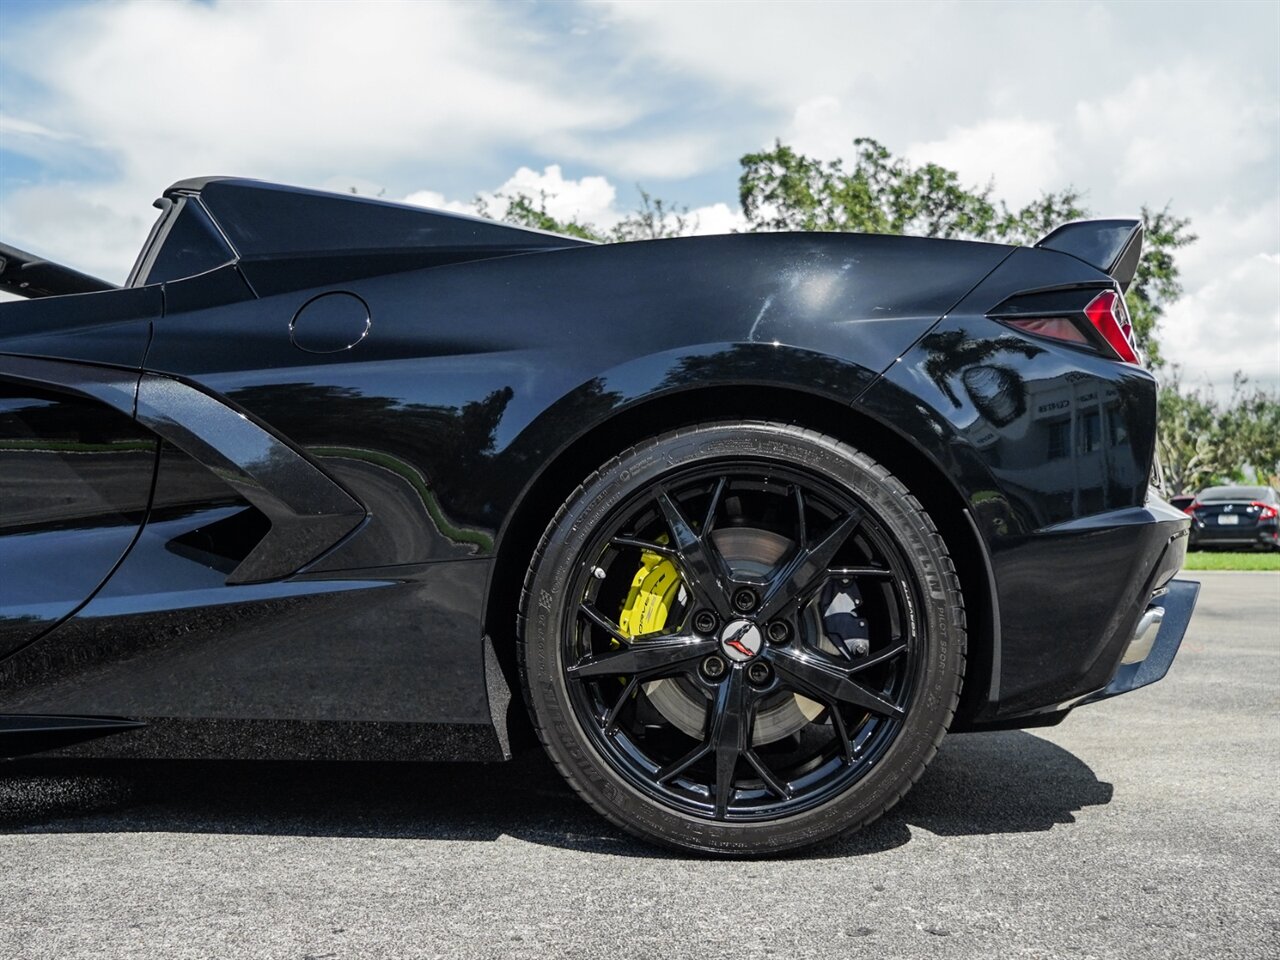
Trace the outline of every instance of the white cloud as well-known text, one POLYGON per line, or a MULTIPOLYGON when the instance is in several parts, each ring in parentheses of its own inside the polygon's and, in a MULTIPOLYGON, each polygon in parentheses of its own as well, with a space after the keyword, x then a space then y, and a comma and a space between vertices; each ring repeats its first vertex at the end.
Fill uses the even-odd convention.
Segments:
POLYGON ((853 110, 837 96, 823 95, 804 101, 795 107, 788 128, 781 133, 780 139, 798 151, 807 155, 829 158, 852 156, 852 131, 860 129, 853 110))
POLYGON ((942 139, 910 145, 904 153, 916 164, 931 162, 957 170, 963 183, 980 187, 992 182, 998 185, 999 197, 1015 208, 1024 205, 1045 192, 1057 189, 1064 184, 1058 158, 1061 150, 1055 123, 1015 118, 993 119, 970 126, 951 128, 942 139))
POLYGON ((134 0, 122 4, 81 6, 57 16, 5 50, 6 58, 37 79, 51 95, 41 111, 42 124, 70 130, 109 151, 129 176, 153 183, 196 173, 225 172, 312 179, 335 169, 416 161, 445 144, 450 151, 483 149, 500 140, 533 140, 551 131, 584 131, 618 125, 634 116, 635 109, 599 90, 570 91, 548 58, 518 30, 502 29, 502 10, 487 5, 329 2, 307 6, 303 17, 294 3, 153 3, 134 0))
POLYGON ((730 207, 723 202, 691 209, 687 217, 692 226, 691 231, 692 235, 706 235, 723 234, 744 231, 748 225, 739 207, 730 207))
POLYGON ((953 166, 969 184, 995 178, 995 196, 1016 205, 1040 192, 1075 184, 1098 215, 1125 215, 1170 201, 1202 239, 1179 253, 1187 295, 1166 320, 1166 354, 1207 371, 1232 363, 1209 349, 1207 310, 1214 309, 1266 360, 1279 299, 1264 266, 1280 249, 1280 75, 1272 68, 1280 55, 1280 5, 1234 5, 1228 17, 1208 6, 1118 4, 1008 4, 994 9, 954 3, 586 4, 279 2, 126 1, 55 9, 11 22, 0 43, 7 79, 0 130, 6 149, 36 161, 5 177, 0 229, 6 240, 113 278, 123 277, 153 218, 150 202, 170 181, 219 172, 398 197, 447 209, 469 210, 475 194, 548 190, 553 215, 610 226, 625 214, 636 181, 668 200, 688 202, 702 232, 741 226, 734 199, 734 159, 779 137, 816 156, 850 156, 854 136, 872 136, 901 156, 953 166))
POLYGON ((579 179, 565 178, 560 164, 548 165, 541 173, 523 166, 497 188, 479 191, 471 200, 451 199, 439 191, 424 189, 411 192, 402 202, 456 213, 475 214, 482 205, 489 215, 499 218, 505 215, 509 202, 519 196, 527 197, 536 205, 543 205, 550 216, 562 221, 575 221, 609 229, 625 215, 616 208, 617 190, 604 176, 585 176, 579 179))
POLYGON ((574 134, 549 137, 542 146, 550 152, 597 167, 606 167, 621 177, 671 179, 691 176, 701 172, 721 157, 716 152, 725 149, 715 136, 702 133, 684 133, 677 135, 655 134, 642 137, 614 137, 606 140, 574 134))
POLYGON ((1180 194, 1179 200, 1204 196, 1207 190, 1222 190, 1232 174, 1275 155, 1275 132, 1280 113, 1280 104, 1266 94, 1265 87, 1250 78, 1239 78, 1203 63, 1193 61, 1135 76, 1123 89, 1111 94, 1078 103, 1074 111, 1076 128, 1072 143, 1076 158, 1105 157, 1123 190, 1180 194))
POLYGON ((1222 400, 1227 398, 1234 371, 1242 371, 1256 384, 1273 389, 1280 388, 1280 254, 1257 254, 1242 261, 1224 275, 1200 286, 1171 307, 1162 326, 1163 346, 1168 359, 1181 365, 1191 383, 1209 383, 1222 400))
POLYGON ((475 203, 447 199, 442 193, 430 190, 418 190, 405 197, 402 202, 412 205, 425 207, 432 209, 472 215, 476 213, 475 203))
MULTIPOLYGON (((606 177, 590 175, 576 179, 564 177, 561 165, 548 165, 541 173, 523 166, 501 185, 491 190, 482 190, 477 194, 491 216, 502 216, 510 199, 522 195, 544 205, 548 214, 562 222, 575 221, 607 232, 634 210, 619 206, 617 189, 606 177)), ((689 209, 684 215, 686 227, 691 235, 723 234, 745 229, 746 221, 739 209, 721 202, 689 209)), ((408 195, 403 202, 455 212, 473 214, 477 208, 475 201, 460 201, 433 190, 419 190, 408 195)), ((670 211, 664 218, 668 227, 675 229, 679 213, 670 211)))
POLYGON ((539 173, 527 167, 521 167, 511 177, 495 190, 481 193, 493 215, 501 216, 505 212, 507 201, 519 195, 527 196, 536 204, 545 203, 547 213, 558 220, 576 220, 606 228, 613 226, 621 217, 615 206, 617 190, 604 176, 585 176, 577 180, 564 178, 561 166, 552 164, 539 173))
POLYGON ((76 139, 68 134, 50 129, 36 122, 8 115, 0 114, 0 137, 8 138, 14 137, 61 141, 76 139))
POLYGON ((52 142, 72 139, 116 172, 106 179, 12 188, 5 198, 2 227, 7 239, 116 280, 128 270, 152 219, 150 203, 167 184, 193 175, 228 174, 344 189, 335 171, 362 170, 350 184, 369 184, 368 176, 446 157, 486 156, 500 146, 611 129, 633 120, 639 107, 599 89, 582 89, 563 73, 542 38, 521 30, 505 7, 480 4, 357 3, 337 0, 305 6, 284 2, 131 2, 77 6, 8 33, 1 49, 8 66, 26 74, 43 92, 24 115, 6 114, 5 148, 46 160, 52 142))
POLYGON ((130 269, 157 214, 147 201, 130 205, 116 190, 87 188, 76 185, 51 184, 34 186, 15 191, 5 201, 2 223, 4 240, 22 248, 116 283, 122 282, 130 269))
POLYGON ((1247 208, 1235 201, 1223 201, 1204 211, 1197 212, 1192 228, 1198 237, 1196 242, 1178 252, 1177 261, 1186 283, 1197 287, 1217 279, 1223 262, 1239 263, 1252 258, 1259 253, 1275 255, 1280 253, 1280 196, 1274 196, 1247 208))
POLYGON ((713 78, 719 83, 789 110, 799 103, 829 94, 841 95, 854 88, 875 85, 877 77, 889 73, 891 67, 926 62, 931 52, 948 44, 935 30, 920 30, 922 18, 937 26, 957 19, 957 12, 946 7, 902 9, 896 5, 828 4, 798 2, 733 6, 713 3, 685 4, 616 1, 597 4, 615 31, 625 36, 636 52, 669 68, 713 78), (910 36, 910 47, 893 39, 900 29, 902 38, 910 36))

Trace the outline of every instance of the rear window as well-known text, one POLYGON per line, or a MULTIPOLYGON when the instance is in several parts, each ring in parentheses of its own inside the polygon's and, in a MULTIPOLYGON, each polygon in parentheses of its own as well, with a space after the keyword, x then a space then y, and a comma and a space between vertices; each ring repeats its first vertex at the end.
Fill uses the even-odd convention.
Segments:
POLYGON ((1197 496, 1200 501, 1220 500, 1225 501, 1230 500, 1234 501, 1239 500, 1247 501, 1260 500, 1271 502, 1273 498, 1271 489, 1267 487, 1224 486, 1207 488, 1197 496))

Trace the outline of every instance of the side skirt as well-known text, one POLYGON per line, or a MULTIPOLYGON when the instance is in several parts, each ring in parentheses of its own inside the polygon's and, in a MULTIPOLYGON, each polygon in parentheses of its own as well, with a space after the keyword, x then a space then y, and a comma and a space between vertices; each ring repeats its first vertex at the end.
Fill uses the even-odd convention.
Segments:
POLYGON ((0 758, 4 759, 70 747, 117 733, 142 729, 147 724, 131 719, 83 716, 58 716, 0 715, 0 758))
POLYGON ((349 722, 295 720, 248 720, 225 718, 151 718, 144 720, 54 717, 0 716, 0 758, 32 754, 62 757, 138 759, 215 759, 420 761, 498 761, 508 758, 492 724, 349 722), (131 731, 125 736, 103 738, 104 734, 131 731))

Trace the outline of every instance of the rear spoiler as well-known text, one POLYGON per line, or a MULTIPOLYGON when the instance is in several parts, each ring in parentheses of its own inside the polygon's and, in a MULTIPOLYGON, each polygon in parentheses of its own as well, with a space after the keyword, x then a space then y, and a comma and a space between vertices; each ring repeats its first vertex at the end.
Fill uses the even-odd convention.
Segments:
POLYGON ((1058 227, 1035 244, 1038 248, 1064 253, 1083 261, 1112 277, 1126 292, 1134 277, 1142 250, 1143 226, 1141 220, 1125 219, 1077 221, 1058 227))
POLYGON ((118 289, 116 285, 44 259, 0 242, 0 290, 28 298, 36 298, 105 291, 118 289))

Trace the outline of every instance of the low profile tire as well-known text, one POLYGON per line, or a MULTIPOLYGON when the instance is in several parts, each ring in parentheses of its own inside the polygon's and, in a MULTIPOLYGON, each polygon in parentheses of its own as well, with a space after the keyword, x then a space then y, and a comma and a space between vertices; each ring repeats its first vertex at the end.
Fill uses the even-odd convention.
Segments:
POLYGON ((838 440, 790 425, 750 422, 705 424, 656 437, 622 453, 590 475, 559 510, 537 548, 525 581, 518 626, 525 697, 541 742, 568 782, 596 811, 641 838, 686 850, 738 856, 773 855, 813 845, 869 824, 899 800, 923 772, 951 721, 959 697, 965 657, 964 607, 954 566, 933 523, 903 482, 865 455, 838 440))

